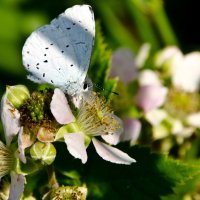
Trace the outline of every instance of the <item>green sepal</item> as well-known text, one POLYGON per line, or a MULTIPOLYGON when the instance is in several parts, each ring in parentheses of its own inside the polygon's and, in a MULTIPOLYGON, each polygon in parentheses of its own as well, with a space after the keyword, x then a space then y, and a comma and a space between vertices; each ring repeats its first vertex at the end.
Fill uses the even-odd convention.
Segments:
POLYGON ((65 125, 60 128, 56 134, 55 139, 55 141, 61 140, 61 141, 65 140, 62 138, 64 138, 64 134, 69 133, 76 133, 80 132, 80 130, 76 122, 72 122, 72 123, 65 125))
POLYGON ((26 163, 19 162, 21 161, 19 159, 17 160, 16 171, 18 174, 22 174, 27 175, 35 172, 41 168, 41 164, 32 159, 28 157, 26 157, 26 163))
POLYGON ((68 133, 79 133, 83 135, 85 143, 86 148, 88 147, 91 141, 91 139, 88 135, 87 137, 87 134, 84 134, 82 130, 81 131, 77 123, 76 122, 72 122, 72 123, 65 125, 60 128, 56 134, 55 141, 64 141, 64 135, 68 133))

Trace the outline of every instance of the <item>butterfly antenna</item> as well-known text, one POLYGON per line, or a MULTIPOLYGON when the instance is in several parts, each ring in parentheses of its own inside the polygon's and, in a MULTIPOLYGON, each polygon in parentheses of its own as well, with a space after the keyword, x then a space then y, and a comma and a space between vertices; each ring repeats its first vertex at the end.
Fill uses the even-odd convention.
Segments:
POLYGON ((112 93, 116 95, 118 95, 120 94, 114 91, 112 91, 103 87, 99 85, 94 83, 93 85, 97 88, 103 91, 107 91, 112 93))

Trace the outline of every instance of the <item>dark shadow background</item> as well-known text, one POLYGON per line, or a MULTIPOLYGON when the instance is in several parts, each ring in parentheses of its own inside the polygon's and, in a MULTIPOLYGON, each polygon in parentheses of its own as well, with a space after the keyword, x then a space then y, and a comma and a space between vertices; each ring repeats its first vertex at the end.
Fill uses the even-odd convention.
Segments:
POLYGON ((182 49, 186 52, 200 49, 200 2, 197 0, 165 0, 165 8, 172 25, 173 28, 180 42, 182 49))

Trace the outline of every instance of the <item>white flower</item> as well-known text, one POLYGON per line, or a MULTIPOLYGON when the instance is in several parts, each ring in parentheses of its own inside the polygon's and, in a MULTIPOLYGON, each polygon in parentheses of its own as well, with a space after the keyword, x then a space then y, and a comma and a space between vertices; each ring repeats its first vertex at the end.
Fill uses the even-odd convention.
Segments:
MULTIPOLYGON (((64 127, 63 127, 61 132, 64 132, 64 140, 67 146, 68 150, 74 157, 82 160, 82 163, 86 163, 87 159, 87 154, 86 149, 91 140, 97 152, 103 159, 114 163, 123 164, 130 164, 136 161, 125 153, 117 149, 95 139, 96 136, 102 136, 108 134, 114 134, 122 131, 121 127, 121 123, 115 115, 113 115, 109 109, 105 104, 105 102, 92 92, 89 92, 87 97, 84 98, 81 105, 75 122, 73 122, 74 117, 70 109, 69 104, 65 102, 63 106, 66 110, 60 109, 53 109, 56 110, 56 115, 55 112, 51 112, 57 120, 58 116, 62 116, 67 115, 64 117, 72 119, 70 123, 64 127), (69 107, 66 109, 66 105, 69 107)), ((62 107, 62 101, 55 101, 55 99, 60 99, 64 94, 60 89, 56 89, 52 98, 51 107, 57 108, 57 106, 62 107)), ((110 141, 116 142, 117 141, 106 138, 110 141)))
MULTIPOLYGON (((11 178, 11 183, 9 196, 9 200, 18 200, 20 199, 24 189, 24 186, 25 180, 24 176, 13 171, 11 171, 14 166, 13 167, 15 161, 14 152, 11 153, 9 149, 11 143, 14 136, 18 134, 22 127, 20 125, 19 118, 20 120, 20 115, 17 109, 14 108, 7 98, 7 95, 5 94, 2 99, 1 102, 1 118, 4 130, 7 147, 0 141, 0 168, 1 172, 0 173, 0 178, 10 172, 11 178)), ((18 156, 25 162, 25 157, 23 152, 21 150, 21 152, 18 156)), ((20 149, 20 143, 19 145, 19 151, 20 149)))
POLYGON ((175 88, 182 90, 186 92, 195 92, 199 90, 200 84, 200 52, 194 52, 184 55, 182 53, 177 47, 173 46, 172 47, 168 47, 163 50, 159 53, 158 54, 156 58, 156 62, 155 62, 158 67, 163 67, 163 66, 168 68, 169 75, 171 76, 172 82, 175 88))
POLYGON ((172 69, 173 67, 172 76, 172 81, 175 87, 179 89, 181 89, 187 92, 196 92, 199 90, 200 86, 200 52, 195 52, 188 54, 183 57, 179 61, 179 62, 172 63, 172 69))

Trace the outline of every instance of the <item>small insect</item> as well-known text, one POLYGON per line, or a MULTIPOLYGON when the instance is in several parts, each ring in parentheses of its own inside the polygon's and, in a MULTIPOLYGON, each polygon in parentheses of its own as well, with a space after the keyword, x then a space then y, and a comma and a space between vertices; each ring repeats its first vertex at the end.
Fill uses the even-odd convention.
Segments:
POLYGON ((94 15, 92 9, 89 5, 77 5, 70 8, 66 9, 64 13, 60 14, 57 18, 53 19, 49 25, 44 25, 33 32, 26 41, 22 51, 23 63, 27 71, 29 72, 28 79, 38 83, 48 83, 60 88, 66 93, 70 95, 74 95, 82 92, 87 89, 86 77, 89 65, 95 34, 95 24, 94 15))

